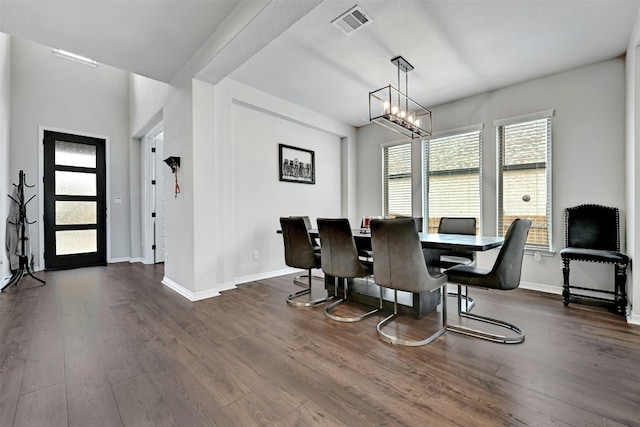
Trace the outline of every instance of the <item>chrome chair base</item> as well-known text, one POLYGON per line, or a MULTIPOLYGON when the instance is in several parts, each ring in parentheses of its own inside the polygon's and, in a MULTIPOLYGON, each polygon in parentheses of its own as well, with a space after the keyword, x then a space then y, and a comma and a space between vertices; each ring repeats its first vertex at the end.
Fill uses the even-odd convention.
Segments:
MULTIPOLYGON (((504 335, 495 334, 475 329, 460 325, 447 325, 447 330, 458 333, 495 342, 506 344, 518 344, 524 342, 525 338, 525 335, 521 328, 513 324, 496 319, 470 313, 462 309, 461 298, 458 298, 458 316, 498 326, 512 331, 516 333, 516 336, 512 337, 508 337, 504 335)), ((458 296, 461 296, 461 285, 458 285, 458 296)))
POLYGON ((466 294, 459 294, 456 292, 447 292, 447 297, 457 298, 459 297, 462 301, 459 302, 459 305, 464 303, 464 307, 463 311, 469 312, 475 305, 475 301, 469 296, 465 293, 466 294))
MULTIPOLYGON (((343 322, 356 322, 364 319, 368 317, 381 311, 383 306, 382 287, 380 287, 379 300, 379 307, 365 313, 358 315, 346 317, 347 316, 339 316, 332 313, 331 314, 331 310, 345 302, 347 299, 348 286, 345 280, 344 285, 344 297, 332 303, 325 308, 324 312, 327 317, 332 320, 343 322)), ((337 284, 336 286, 336 294, 337 292, 337 284)))
POLYGON ((294 284, 301 286, 305 286, 305 289, 289 294, 286 299, 288 305, 295 307, 312 307, 332 300, 337 297, 334 295, 327 295, 326 297, 314 300, 298 301, 296 299, 302 296, 311 294, 312 279, 322 280, 324 284, 324 278, 318 276, 314 276, 310 273, 307 275, 298 276, 294 278, 294 284), (307 282, 303 282, 299 279, 303 278, 307 278, 307 282))
POLYGON ((383 320, 377 325, 377 331, 382 340, 394 345, 411 346, 422 346, 430 343, 442 335, 448 330, 447 323, 446 293, 442 289, 442 312, 443 316, 442 321, 443 324, 441 328, 433 334, 421 340, 410 340, 397 337, 384 332, 382 329, 395 319, 398 315, 397 290, 394 290, 394 313, 383 320))
MULTIPOLYGON (((296 276, 293 280, 294 284, 295 284, 299 286, 308 287, 309 285, 308 281, 309 279, 309 275, 304 275, 296 276)), ((319 276, 312 275, 311 278, 313 279, 320 280, 324 280, 324 278, 319 276)))

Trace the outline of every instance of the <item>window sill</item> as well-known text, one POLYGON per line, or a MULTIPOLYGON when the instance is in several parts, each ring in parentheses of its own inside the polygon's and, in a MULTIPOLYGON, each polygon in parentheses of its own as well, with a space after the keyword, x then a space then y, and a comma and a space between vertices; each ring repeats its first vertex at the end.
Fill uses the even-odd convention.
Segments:
POLYGON ((537 255, 547 257, 551 257, 555 256, 557 252, 541 249, 525 249, 525 255, 535 256, 537 255))

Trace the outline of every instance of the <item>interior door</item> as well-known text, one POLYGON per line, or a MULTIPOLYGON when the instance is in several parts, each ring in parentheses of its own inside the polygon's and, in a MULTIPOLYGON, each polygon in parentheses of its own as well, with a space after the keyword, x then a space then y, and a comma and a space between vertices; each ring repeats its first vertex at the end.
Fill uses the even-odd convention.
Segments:
POLYGON ((154 235, 154 263, 163 263, 165 260, 165 238, 164 205, 165 201, 164 196, 164 178, 166 166, 163 161, 163 132, 160 132, 154 139, 155 154, 154 159, 154 174, 156 182, 154 189, 155 212, 154 235))
POLYGON ((46 269, 60 269, 99 265, 106 265, 106 185, 105 140, 96 138, 50 131, 44 131, 44 224, 45 250, 44 257, 46 269))

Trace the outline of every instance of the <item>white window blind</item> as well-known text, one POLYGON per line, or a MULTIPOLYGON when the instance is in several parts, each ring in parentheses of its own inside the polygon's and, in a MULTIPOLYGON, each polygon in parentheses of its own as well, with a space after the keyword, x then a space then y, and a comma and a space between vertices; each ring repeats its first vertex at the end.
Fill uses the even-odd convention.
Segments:
POLYGON ((532 225, 527 242, 527 248, 534 249, 551 250, 551 118, 552 112, 540 113, 545 117, 533 119, 529 117, 520 122, 497 124, 499 181, 498 186, 498 234, 504 236, 515 218, 528 218, 532 220, 532 225))
POLYGON ((412 194, 411 171, 411 143, 383 147, 383 214, 386 216, 411 216, 412 212, 412 194))
POLYGON ((425 202, 424 212, 428 220, 428 232, 437 233, 440 217, 475 217, 480 228, 481 184, 481 134, 479 130, 450 135, 443 137, 426 140, 423 145, 425 202))

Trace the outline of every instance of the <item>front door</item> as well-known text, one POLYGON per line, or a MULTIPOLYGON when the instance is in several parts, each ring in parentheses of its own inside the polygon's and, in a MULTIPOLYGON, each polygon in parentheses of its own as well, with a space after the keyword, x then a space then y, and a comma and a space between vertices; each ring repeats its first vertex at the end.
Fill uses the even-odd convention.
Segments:
POLYGON ((44 258, 46 269, 63 269, 106 264, 106 184, 105 143, 104 139, 76 135, 50 131, 44 131, 44 226, 45 248, 44 258))

